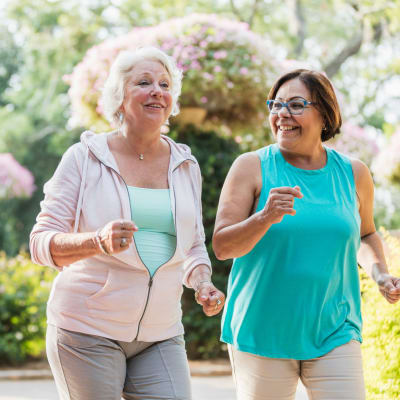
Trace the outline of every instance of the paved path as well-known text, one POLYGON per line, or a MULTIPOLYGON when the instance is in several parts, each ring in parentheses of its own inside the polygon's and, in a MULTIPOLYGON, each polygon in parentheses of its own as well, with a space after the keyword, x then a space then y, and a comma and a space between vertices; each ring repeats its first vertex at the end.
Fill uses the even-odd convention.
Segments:
MULTIPOLYGON (((6 381, 0 381, 0 400, 58 400, 56 389, 53 380, 40 380, 6 381)), ((192 377, 193 396, 193 400, 235 400, 234 388, 231 376, 220 376, 218 377, 192 377)), ((300 385, 296 396, 296 400, 306 400, 308 399, 302 386, 300 385)))

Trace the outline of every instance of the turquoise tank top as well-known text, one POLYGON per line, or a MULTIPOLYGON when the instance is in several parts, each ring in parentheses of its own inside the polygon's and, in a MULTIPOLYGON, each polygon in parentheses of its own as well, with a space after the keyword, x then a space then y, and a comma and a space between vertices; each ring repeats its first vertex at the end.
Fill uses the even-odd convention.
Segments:
POLYGON ((171 208, 170 195, 169 189, 151 189, 128 186, 130 200, 132 219, 138 227, 138 231, 134 233, 134 241, 139 255, 142 261, 149 271, 150 275, 153 276, 156 270, 170 259, 174 255, 176 247, 176 232, 171 208))
POLYGON ((244 256, 234 260, 228 283, 228 294, 223 316, 221 340, 232 345, 239 350, 267 357, 304 360, 321 356, 353 339, 361 342, 361 329, 360 290, 356 255, 360 244, 360 217, 358 211, 354 179, 350 159, 326 147, 327 162, 324 168, 316 170, 302 170, 284 160, 277 143, 258 150, 262 173, 262 188, 256 212, 265 206, 271 188, 282 186, 299 186, 304 197, 295 201, 296 216, 285 215, 281 222, 273 225, 252 250, 244 256))

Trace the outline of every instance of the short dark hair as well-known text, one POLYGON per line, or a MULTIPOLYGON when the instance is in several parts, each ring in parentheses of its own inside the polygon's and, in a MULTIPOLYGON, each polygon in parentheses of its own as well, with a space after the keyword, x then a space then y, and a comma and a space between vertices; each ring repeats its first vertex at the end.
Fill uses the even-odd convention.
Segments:
POLYGON ((303 69, 297 69, 280 76, 272 87, 268 95, 269 100, 274 99, 280 87, 286 82, 294 79, 298 79, 306 86, 310 93, 312 102, 315 103, 315 106, 321 114, 326 129, 322 130, 321 135, 321 140, 326 141, 333 137, 340 132, 342 121, 339 105, 332 85, 328 78, 321 73, 316 71, 303 69))

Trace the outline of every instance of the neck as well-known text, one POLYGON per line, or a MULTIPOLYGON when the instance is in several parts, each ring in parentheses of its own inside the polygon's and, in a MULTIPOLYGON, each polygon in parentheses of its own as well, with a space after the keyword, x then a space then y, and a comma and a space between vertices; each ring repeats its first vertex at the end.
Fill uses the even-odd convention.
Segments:
POLYGON ((286 160, 293 165, 300 168, 305 169, 319 169, 325 166, 327 161, 327 157, 326 152, 324 148, 320 142, 318 145, 309 150, 300 151, 292 150, 280 149, 282 154, 286 160))
POLYGON ((152 154, 156 153, 160 150, 161 144, 161 134, 159 129, 155 131, 150 131, 142 130, 140 131, 133 129, 126 125, 124 125, 118 130, 118 135, 120 138, 126 151, 126 152, 135 153, 139 156, 142 155, 150 156, 152 154))

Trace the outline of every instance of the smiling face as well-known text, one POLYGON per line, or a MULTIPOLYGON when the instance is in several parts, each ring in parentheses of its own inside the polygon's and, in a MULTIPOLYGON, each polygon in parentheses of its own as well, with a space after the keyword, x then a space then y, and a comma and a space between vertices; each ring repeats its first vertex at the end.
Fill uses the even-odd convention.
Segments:
MULTIPOLYGON (((314 148, 321 145, 321 133, 323 125, 323 120, 320 113, 313 104, 304 109, 303 115, 291 115, 286 107, 283 107, 278 114, 269 114, 269 120, 272 131, 280 148, 287 151, 293 151, 299 153, 305 153, 314 148)), ((275 99, 284 102, 295 99, 303 99, 308 101, 312 101, 310 93, 307 88, 298 78, 284 82, 277 92, 275 99)))
POLYGON ((171 80, 169 73, 160 62, 153 60, 143 60, 136 64, 131 71, 130 77, 125 86, 125 97, 120 109, 124 115, 124 122, 129 125, 144 127, 143 124, 148 125, 155 129, 160 128, 168 118, 172 109, 172 97, 170 92, 171 80))

